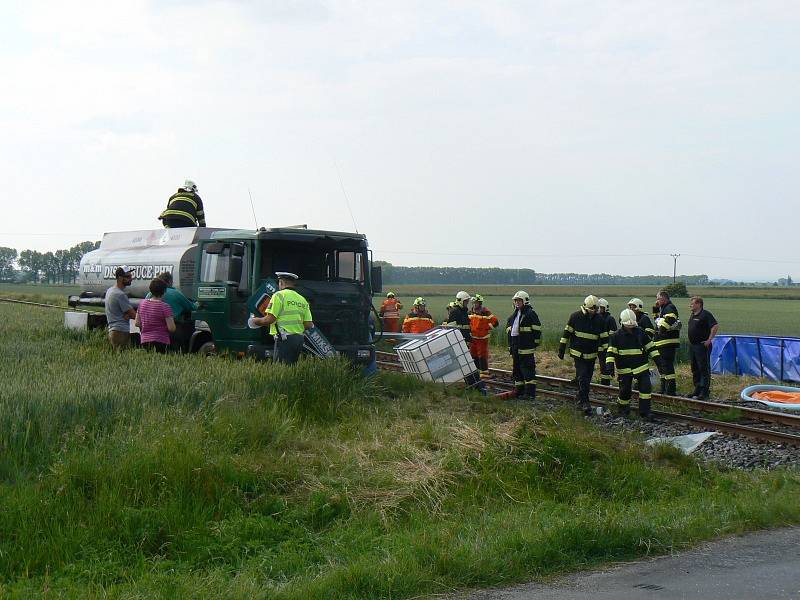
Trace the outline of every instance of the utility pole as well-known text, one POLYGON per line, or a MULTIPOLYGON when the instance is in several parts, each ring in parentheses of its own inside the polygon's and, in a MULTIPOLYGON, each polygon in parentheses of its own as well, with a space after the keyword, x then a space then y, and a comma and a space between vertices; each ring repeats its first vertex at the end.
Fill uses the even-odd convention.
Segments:
POLYGON ((674 263, 673 270, 673 284, 677 283, 676 282, 676 278, 677 258, 682 255, 679 254, 681 253, 677 253, 669 255, 673 258, 674 263))

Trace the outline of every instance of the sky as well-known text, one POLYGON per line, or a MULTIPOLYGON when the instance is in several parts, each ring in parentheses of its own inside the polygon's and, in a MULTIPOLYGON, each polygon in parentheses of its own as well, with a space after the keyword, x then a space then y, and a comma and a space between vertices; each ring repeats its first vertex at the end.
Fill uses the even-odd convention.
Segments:
POLYGON ((496 266, 551 272, 670 274, 678 252, 678 272, 736 279, 800 278, 796 209, 800 150, 800 7, 797 1, 469 2, 163 1, 41 2, 0 2, 0 132, 0 246, 54 251, 111 231, 158 228, 166 200, 188 177, 197 183, 210 227, 248 228, 306 223, 312 228, 366 233, 376 258, 399 265, 496 266))

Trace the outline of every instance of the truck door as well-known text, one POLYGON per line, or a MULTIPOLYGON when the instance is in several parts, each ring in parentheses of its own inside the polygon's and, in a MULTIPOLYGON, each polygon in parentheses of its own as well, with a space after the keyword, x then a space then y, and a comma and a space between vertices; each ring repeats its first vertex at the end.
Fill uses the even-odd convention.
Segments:
POLYGON ((226 339, 241 338, 241 329, 247 329, 248 310, 247 302, 252 292, 250 288, 250 273, 252 261, 252 251, 249 244, 241 242, 218 242, 210 241, 203 244, 201 254, 201 261, 197 297, 203 305, 202 311, 218 345, 226 339))

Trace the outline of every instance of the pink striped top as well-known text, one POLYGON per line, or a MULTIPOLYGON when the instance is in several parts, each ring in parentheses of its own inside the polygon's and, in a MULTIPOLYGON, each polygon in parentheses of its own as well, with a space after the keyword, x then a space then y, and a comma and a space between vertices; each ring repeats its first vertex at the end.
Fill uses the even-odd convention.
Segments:
POLYGON ((166 344, 170 344, 170 340, 169 331, 166 323, 166 319, 173 316, 172 310, 166 302, 150 299, 142 300, 138 308, 138 313, 141 324, 141 342, 161 342, 166 344))

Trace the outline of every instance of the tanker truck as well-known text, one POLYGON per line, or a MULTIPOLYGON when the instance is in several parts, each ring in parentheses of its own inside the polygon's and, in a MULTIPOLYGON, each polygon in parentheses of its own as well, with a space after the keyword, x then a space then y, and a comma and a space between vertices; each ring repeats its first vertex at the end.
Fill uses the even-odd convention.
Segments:
MULTIPOLYGON (((83 256, 79 269, 80 294, 69 298, 70 307, 103 306, 105 291, 115 283, 114 270, 120 265, 128 265, 134 269, 134 282, 125 290, 135 306, 147 294, 150 280, 165 270, 173 275, 174 287, 199 303, 199 308, 190 315, 188 332, 181 337, 183 351, 188 352, 212 353, 222 351, 259 358, 271 358, 273 341, 266 328, 250 329, 247 324, 253 295, 282 270, 295 273, 301 277, 296 288, 310 303, 314 322, 337 352, 360 364, 371 364, 375 359, 371 325, 372 295, 381 291, 381 268, 372 266, 372 256, 364 234, 307 229, 306 225, 252 230, 231 230, 211 228, 183 228, 105 233, 99 248, 83 256)), ((88 315, 87 327, 104 325, 103 314, 88 315)))

